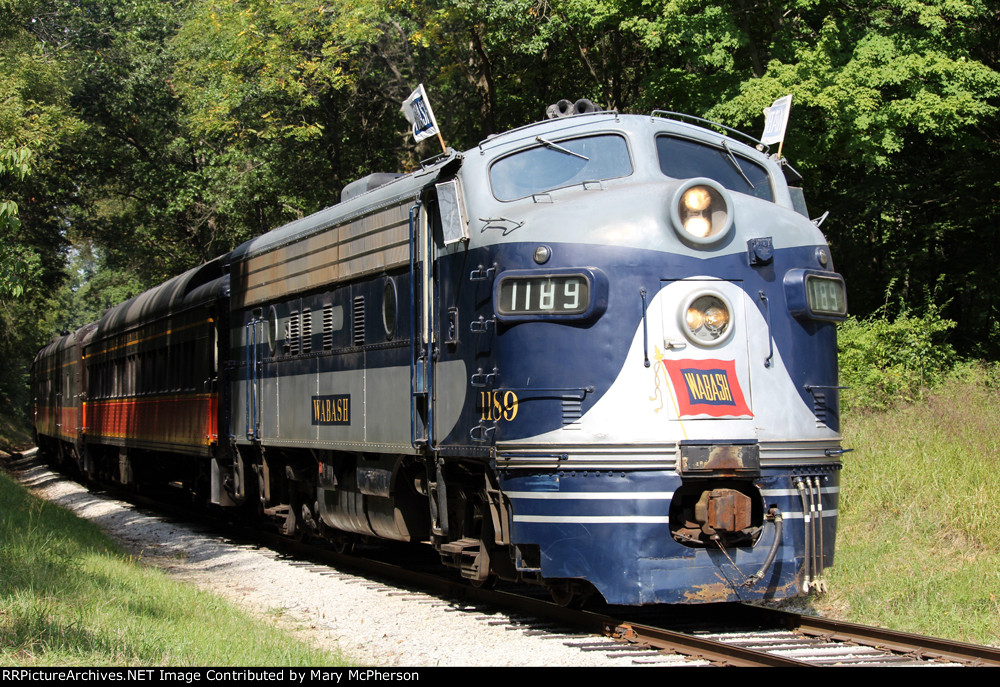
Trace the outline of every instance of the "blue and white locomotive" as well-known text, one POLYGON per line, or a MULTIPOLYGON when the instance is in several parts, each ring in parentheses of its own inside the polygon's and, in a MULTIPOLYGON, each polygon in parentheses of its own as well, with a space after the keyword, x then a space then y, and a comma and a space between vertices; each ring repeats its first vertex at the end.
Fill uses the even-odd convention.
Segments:
MULTIPOLYGON (((845 289, 817 224, 809 220, 791 167, 711 124, 660 112, 647 116, 589 112, 552 119, 491 137, 465 153, 449 151, 408 175, 374 174, 345 187, 339 204, 258 237, 203 268, 172 281, 169 303, 198 305, 206 314, 189 316, 184 326, 205 332, 184 354, 210 357, 202 387, 189 387, 205 417, 202 447, 176 460, 165 426, 159 443, 148 441, 160 419, 136 417, 148 440, 138 443, 127 426, 95 434, 85 411, 97 392, 80 395, 80 435, 60 450, 127 482, 149 476, 181 481, 221 507, 251 504, 289 533, 325 537, 349 546, 357 537, 427 542, 475 584, 499 578, 541 583, 563 603, 596 590, 612 604, 693 603, 788 597, 824 587, 823 571, 833 560, 841 462, 835 322, 846 317, 845 289)), ((121 404, 145 395, 178 404, 179 394, 141 389, 160 357, 155 353, 89 371, 83 355, 83 388, 107 387, 121 404), (100 381, 106 375, 135 375, 137 381, 100 381)), ((174 315, 167 307, 90 325, 82 350, 98 338, 125 344, 171 328, 152 324, 174 315)))

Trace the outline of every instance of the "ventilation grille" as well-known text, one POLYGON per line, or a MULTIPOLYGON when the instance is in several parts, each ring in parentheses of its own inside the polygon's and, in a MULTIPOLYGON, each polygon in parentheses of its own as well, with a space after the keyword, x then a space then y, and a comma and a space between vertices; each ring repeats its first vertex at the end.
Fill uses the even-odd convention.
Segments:
POLYGON ((352 340, 354 346, 363 346, 365 342, 365 301, 364 296, 359 296, 353 299, 352 321, 353 325, 352 340))
POLYGON ((301 318, 301 349, 302 353, 310 353, 312 350, 312 311, 307 311, 302 313, 301 318))
POLYGON ((582 400, 574 398, 562 398, 562 423, 564 429, 580 429, 580 420, 582 416, 582 400))
POLYGON ((826 425, 828 421, 828 417, 829 409, 826 402, 826 393, 812 388, 811 392, 813 396, 814 414, 817 420, 817 427, 822 427, 826 425))
POLYGON ((323 312, 323 350, 331 350, 333 346, 333 323, 334 317, 332 304, 324 305, 323 312))
POLYGON ((299 352, 301 325, 298 311, 292 311, 286 323, 285 330, 285 351, 287 355, 297 355, 299 352))

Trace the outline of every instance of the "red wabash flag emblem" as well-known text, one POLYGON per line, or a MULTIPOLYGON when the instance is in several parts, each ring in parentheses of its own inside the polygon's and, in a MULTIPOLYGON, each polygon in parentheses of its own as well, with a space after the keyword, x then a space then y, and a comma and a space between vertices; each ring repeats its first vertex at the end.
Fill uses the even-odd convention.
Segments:
POLYGON ((714 417, 753 417, 746 403, 736 375, 735 361, 709 360, 662 360, 675 390, 679 416, 708 415, 714 417))

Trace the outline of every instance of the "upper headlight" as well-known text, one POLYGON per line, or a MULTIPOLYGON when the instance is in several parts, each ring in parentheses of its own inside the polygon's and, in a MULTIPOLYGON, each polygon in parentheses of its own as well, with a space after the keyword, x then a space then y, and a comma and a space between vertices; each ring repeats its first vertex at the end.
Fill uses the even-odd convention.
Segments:
POLYGON ((679 186, 673 195, 670 208, 670 216, 675 230, 682 240, 701 246, 713 244, 725 238, 731 231, 733 224, 731 205, 727 192, 715 181, 705 178, 697 178, 686 181, 679 186))
POLYGON ((682 196, 682 200, 685 210, 693 213, 707 210, 711 203, 711 195, 708 189, 702 186, 694 186, 687 190, 682 196))

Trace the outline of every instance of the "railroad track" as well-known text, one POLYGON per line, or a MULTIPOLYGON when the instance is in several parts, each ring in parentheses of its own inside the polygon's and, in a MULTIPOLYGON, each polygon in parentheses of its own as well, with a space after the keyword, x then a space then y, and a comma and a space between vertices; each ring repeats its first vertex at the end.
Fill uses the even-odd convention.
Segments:
MULTIPOLYGON (((582 651, 602 651, 630 663, 648 665, 700 665, 794 667, 813 666, 912 665, 1000 666, 1000 650, 752 606, 729 604, 692 607, 598 608, 579 610, 561 607, 520 587, 493 589, 475 588, 439 566, 436 555, 416 556, 412 547, 384 546, 365 551, 365 555, 349 555, 243 527, 226 531, 228 536, 270 546, 281 556, 299 559, 298 564, 320 575, 354 572, 388 585, 387 594, 425 593, 444 600, 456 608, 504 610, 510 621, 511 629, 563 638, 582 651)), ((23 469, 27 459, 15 461, 23 469)))

